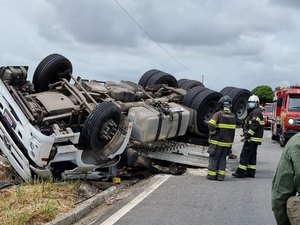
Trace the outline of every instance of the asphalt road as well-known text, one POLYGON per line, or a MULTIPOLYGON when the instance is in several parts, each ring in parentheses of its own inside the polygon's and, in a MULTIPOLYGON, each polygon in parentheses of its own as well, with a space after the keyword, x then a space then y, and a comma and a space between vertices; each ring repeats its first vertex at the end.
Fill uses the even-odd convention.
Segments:
MULTIPOLYGON (((258 153, 257 171, 255 179, 249 178, 239 179, 231 176, 232 172, 237 168, 238 160, 228 160, 228 170, 226 176, 225 181, 212 181, 205 179, 206 171, 203 169, 190 169, 183 175, 177 176, 163 175, 157 176, 149 180, 143 182, 125 191, 113 199, 109 199, 106 205, 101 206, 75 225, 81 224, 126 225, 132 224, 139 225, 152 225, 156 224, 163 225, 197 225, 201 224, 210 225, 276 225, 271 208, 271 184, 282 150, 278 143, 271 141, 271 136, 270 131, 265 131, 264 140, 263 144, 259 146, 258 153)), ((233 152, 239 155, 242 144, 237 133, 233 152)))

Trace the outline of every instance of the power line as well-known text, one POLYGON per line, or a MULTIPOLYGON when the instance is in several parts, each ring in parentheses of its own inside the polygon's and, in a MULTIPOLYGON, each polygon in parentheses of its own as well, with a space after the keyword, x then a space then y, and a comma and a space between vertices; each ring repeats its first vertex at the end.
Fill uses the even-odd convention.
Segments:
POLYGON ((160 48, 163 51, 172 59, 179 65, 193 73, 193 71, 189 68, 179 61, 173 56, 165 49, 164 49, 158 41, 148 32, 134 19, 124 7, 120 4, 118 0, 114 0, 116 3, 125 13, 142 31, 160 48))

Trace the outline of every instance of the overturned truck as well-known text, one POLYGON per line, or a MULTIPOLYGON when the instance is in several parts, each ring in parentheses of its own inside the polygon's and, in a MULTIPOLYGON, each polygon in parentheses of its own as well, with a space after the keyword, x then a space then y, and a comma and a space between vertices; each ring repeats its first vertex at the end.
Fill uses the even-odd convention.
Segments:
POLYGON ((247 114, 246 106, 250 91, 234 87, 226 87, 219 92, 206 88, 200 81, 185 79, 176 79, 173 75, 154 69, 148 71, 142 75, 138 83, 127 81, 120 82, 89 80, 73 76, 72 65, 68 59, 59 54, 51 54, 41 61, 34 72, 32 81, 27 80, 28 66, 0 66, 0 148, 3 154, 18 173, 25 181, 36 176, 44 178, 53 177, 67 179, 102 179, 116 174, 116 166, 120 161, 124 152, 136 151, 150 158, 198 166, 204 165, 201 160, 206 158, 207 154, 202 147, 207 145, 208 135, 207 122, 211 117, 216 109, 218 100, 224 95, 230 95, 233 100, 233 110, 239 119, 245 118, 247 114))

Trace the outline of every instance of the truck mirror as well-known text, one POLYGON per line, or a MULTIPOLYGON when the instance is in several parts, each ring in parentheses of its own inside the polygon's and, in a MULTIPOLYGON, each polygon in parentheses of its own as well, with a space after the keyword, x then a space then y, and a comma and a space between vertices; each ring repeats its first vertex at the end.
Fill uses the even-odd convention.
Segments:
POLYGON ((277 100, 277 107, 281 107, 282 105, 282 97, 279 97, 277 100))

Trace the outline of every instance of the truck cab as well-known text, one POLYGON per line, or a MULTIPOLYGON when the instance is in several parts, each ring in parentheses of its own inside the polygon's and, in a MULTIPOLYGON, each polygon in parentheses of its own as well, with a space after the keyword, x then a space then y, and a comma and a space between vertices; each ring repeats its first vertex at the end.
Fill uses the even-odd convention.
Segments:
POLYGON ((286 88, 277 88, 275 92, 274 99, 274 107, 273 118, 271 127, 272 135, 272 140, 279 140, 280 146, 284 147, 286 143, 292 136, 300 131, 300 86, 293 86, 286 88))

